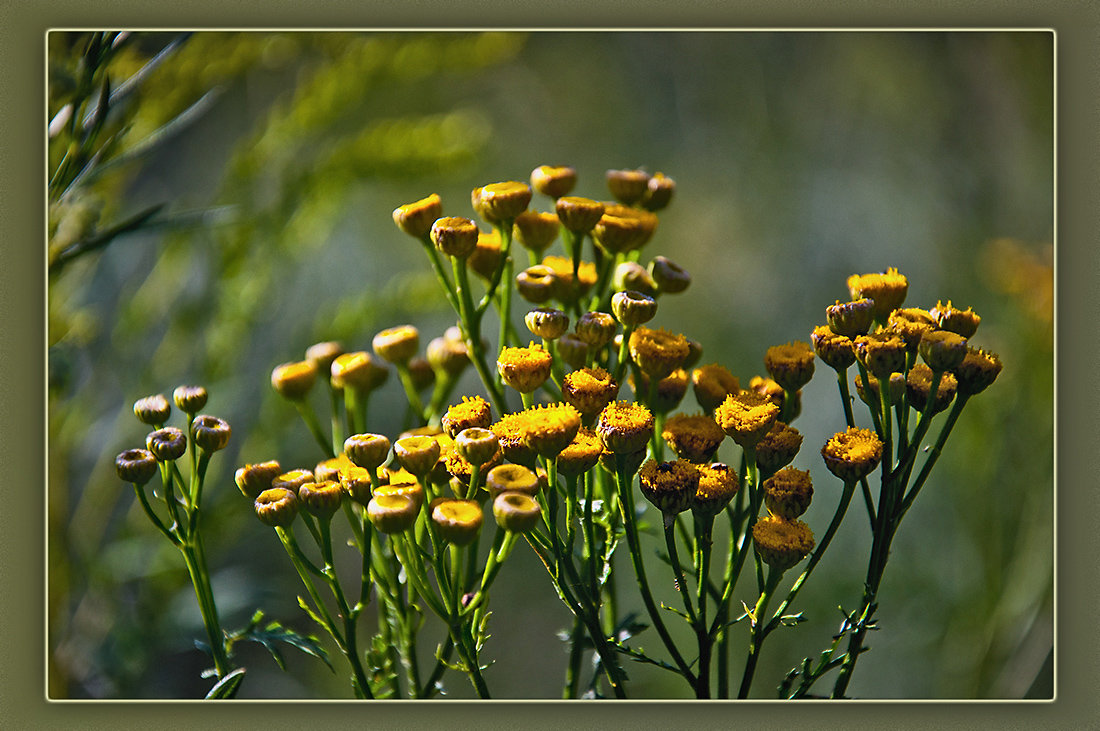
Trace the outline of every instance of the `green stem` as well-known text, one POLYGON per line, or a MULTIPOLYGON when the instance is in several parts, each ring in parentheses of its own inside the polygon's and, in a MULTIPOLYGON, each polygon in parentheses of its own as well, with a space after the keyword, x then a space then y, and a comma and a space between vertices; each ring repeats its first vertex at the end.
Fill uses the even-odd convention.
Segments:
POLYGON ((748 697, 760 652, 763 639, 762 628, 764 624, 761 619, 765 612, 770 599, 784 572, 770 566, 764 589, 757 602, 752 617, 752 632, 746 664, 738 696, 740 700, 748 697))
POLYGON ((430 415, 426 410, 413 382, 407 363, 397 363, 396 366, 400 380, 404 388, 409 404, 414 411, 421 422, 418 426, 422 426, 428 423, 430 415))
POLYGON ((311 406, 306 403, 304 399, 296 399, 292 401, 309 430, 327 458, 333 458, 336 453, 331 450, 331 445, 328 437, 326 437, 311 406))

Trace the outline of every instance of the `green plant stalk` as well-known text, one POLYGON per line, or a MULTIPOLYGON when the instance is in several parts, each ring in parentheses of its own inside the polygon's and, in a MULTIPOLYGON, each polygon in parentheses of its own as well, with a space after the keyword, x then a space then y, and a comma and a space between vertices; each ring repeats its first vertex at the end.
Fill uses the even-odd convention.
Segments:
POLYGON ((509 219, 498 223, 497 228, 501 239, 502 273, 502 280, 505 284, 500 294, 499 310, 500 322, 499 347, 503 348, 507 344, 509 333, 512 327, 511 320, 511 299, 513 272, 513 262, 511 254, 512 231, 514 220, 509 219))
POLYGON ((304 399, 296 399, 292 401, 312 435, 327 457, 331 458, 335 456, 335 452, 331 451, 331 445, 328 438, 324 433, 311 407, 306 403, 304 399))
POLYGON ((413 382, 407 363, 397 363, 396 366, 399 378, 403 386, 410 406, 421 421, 420 426, 427 424, 430 418, 430 414, 426 410, 413 382))
MULTIPOLYGON (((910 508, 918 493, 925 483, 962 411, 969 399, 969 395, 958 395, 935 443, 920 472, 907 493, 903 497, 898 512, 899 521, 910 508)), ((911 462, 905 476, 907 482, 913 463, 911 462)), ((920 445, 914 445, 915 449, 920 445)))
POLYGON ((369 699, 373 697, 369 682, 363 669, 357 644, 357 615, 349 606, 334 568, 330 519, 319 518, 318 521, 321 538, 320 546, 324 563, 322 571, 337 603, 339 614, 343 619, 345 644, 344 651, 353 669, 355 683, 358 687, 356 692, 369 699))
POLYGON ((623 331, 617 358, 614 378, 617 383, 621 384, 625 375, 627 365, 629 362, 629 340, 634 327, 630 325, 623 325, 623 331))
POLYGON ((497 381, 492 375, 486 364, 480 328, 481 320, 481 310, 474 308, 465 261, 451 256, 458 292, 457 309, 459 313, 461 327, 472 362, 486 390, 493 407, 499 415, 507 414, 507 405, 502 391, 497 381))
POLYGON ((740 699, 748 698, 763 639, 763 633, 762 628, 764 624, 761 620, 766 611, 770 599, 784 572, 769 566, 768 574, 764 588, 755 606, 752 617, 752 627, 750 644, 738 697, 740 699))
POLYGON ((459 297, 456 293, 455 288, 447 277, 438 252, 431 240, 429 232, 419 239, 428 257, 434 272, 448 301, 452 308, 456 313, 460 313, 460 301, 459 297))
POLYGON ((174 545, 178 547, 180 544, 180 540, 172 531, 167 528, 153 510, 145 495, 141 485, 137 483, 131 483, 135 490, 135 493, 147 517, 162 534, 174 545))
POLYGON ((639 589, 646 609, 655 628, 684 678, 694 687, 697 679, 681 655, 670 635, 659 613, 651 593, 645 571, 643 557, 634 516, 634 502, 632 492, 632 482, 627 475, 624 456, 616 453, 615 457, 621 509, 629 547, 639 589))

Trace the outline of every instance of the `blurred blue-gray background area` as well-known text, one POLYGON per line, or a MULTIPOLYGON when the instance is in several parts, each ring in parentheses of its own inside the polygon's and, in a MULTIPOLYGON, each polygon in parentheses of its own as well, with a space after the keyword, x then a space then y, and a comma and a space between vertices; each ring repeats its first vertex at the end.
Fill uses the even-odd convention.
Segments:
MULTIPOLYGON (((224 626, 243 627, 255 608, 305 633, 318 631, 296 604, 301 585, 273 531, 259 523, 232 481, 237 466, 274 458, 286 466, 312 466, 321 456, 294 409, 269 387, 270 370, 323 339, 366 350, 380 329, 412 322, 425 343, 455 322, 418 244, 392 224, 393 208, 438 192, 446 214, 472 217, 470 190, 490 182, 526 179, 541 164, 575 166, 578 195, 607 200, 605 170, 641 167, 673 177, 678 188, 642 261, 662 253, 690 271, 694 282, 684 294, 663 297, 655 323, 703 343, 703 363, 721 362, 747 383, 770 346, 808 338, 828 305, 847 298, 846 277, 896 266, 910 281, 907 305, 929 308, 948 300, 983 317, 972 344, 999 353, 1005 368, 995 384, 968 404, 940 462, 896 537, 874 632, 848 691, 859 698, 1049 698, 1053 687, 1046 661, 1053 644, 1053 389, 1054 39, 1048 32, 787 32, 253 33, 196 32, 158 66, 132 100, 121 146, 135 145, 208 93, 193 120, 50 213, 53 236, 73 236, 163 202, 151 224, 73 261, 49 278, 48 578, 49 694, 56 698, 194 698, 210 687, 199 675, 209 662, 192 644, 205 634, 179 553, 155 532, 112 466, 119 451, 143 445, 146 429, 132 414, 134 400, 184 384, 205 384, 211 396, 206 410, 231 422, 234 437, 211 462, 204 507, 206 548, 224 626)), ((497 698, 558 698, 566 664, 569 615, 529 548, 521 541, 494 588, 486 680, 497 698)), ((771 698, 786 671, 827 647, 842 615, 859 604, 870 531, 858 499, 796 607, 810 621, 774 633, 757 670, 754 697, 771 698)), ((825 470, 819 447, 845 424, 833 371, 819 363, 795 425, 806 439, 794 466, 812 471, 816 497, 805 519, 818 536, 826 529, 842 485, 825 470)), ((256 644, 240 648, 244 698, 349 698, 346 665, 333 646, 335 674, 314 658, 288 651, 286 673, 256 644)), ((688 686, 659 668, 628 662, 631 697, 685 698, 688 686)), ((403 429, 404 395, 393 377, 372 400, 369 429, 395 437, 403 429)), ((177 33, 136 33, 117 62, 121 79, 166 46, 177 33)), ((50 33, 51 100, 80 44, 79 34, 50 33)), ((649 536, 648 574, 660 601, 677 605, 672 579, 649 536)), ((448 698, 473 697, 465 677, 450 671, 444 680, 448 698)), ((734 629, 732 672, 739 675, 747 642, 743 622, 734 629)), ((429 659, 441 637, 438 622, 424 630, 420 648, 429 659)), ((642 608, 623 562, 625 611, 642 608)), ((755 602, 755 585, 745 580, 732 604, 755 602)), ((650 631, 633 640, 660 657, 659 640, 650 631)), ((471 369, 456 394, 482 392, 471 369)), ((690 646, 691 632, 670 614, 677 636, 690 646)), ((531 207, 552 211, 550 199, 536 195, 531 207)))

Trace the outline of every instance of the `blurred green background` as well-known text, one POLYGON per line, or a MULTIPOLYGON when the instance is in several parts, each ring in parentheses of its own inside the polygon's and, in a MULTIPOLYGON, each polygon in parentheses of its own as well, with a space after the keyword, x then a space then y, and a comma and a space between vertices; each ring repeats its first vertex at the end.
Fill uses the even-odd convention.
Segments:
MULTIPOLYGON (((663 299, 656 323, 703 343, 705 362, 721 362, 744 380, 762 372, 766 347, 808 337, 830 303, 847 297, 845 277, 895 266, 910 278, 909 306, 931 307, 940 299, 977 310, 984 320, 972 343, 999 353, 1005 368, 996 384, 969 404, 936 470, 895 541, 875 633, 848 690, 856 698, 1013 698, 1052 695, 1046 659, 1053 643, 1053 40, 1044 32, 806 32, 192 33, 145 79, 116 124, 118 151, 142 151, 141 141, 200 99, 192 121, 51 209, 51 247, 95 232, 158 203, 167 204, 149 224, 49 273, 49 694, 55 698, 191 698, 205 693, 204 660, 191 643, 203 633, 193 594, 178 555, 149 525, 111 465, 116 454, 145 440, 130 407, 137 398, 188 383, 208 387, 208 411, 231 421, 234 439, 211 463, 207 495, 207 549, 224 626, 242 627, 255 608, 304 631, 314 631, 294 601, 300 585, 273 533, 259 523, 231 481, 236 466, 276 457, 285 465, 310 465, 320 457, 299 418, 268 386, 269 370, 322 339, 365 350, 377 330, 408 322, 418 325, 424 343, 454 322, 417 245, 392 225, 391 209, 436 191, 449 215, 471 216, 468 191, 479 184, 526 177, 537 164, 574 165, 580 177, 576 194, 605 199, 604 170, 639 166, 675 178, 678 192, 646 254, 669 256, 694 275, 687 293, 663 299)), ((528 548, 518 547, 494 591, 487 680, 496 697, 557 698, 568 654, 556 635, 570 620, 528 548)), ((857 606, 870 537, 856 505, 797 606, 811 621, 772 636, 758 670, 754 695, 769 698, 786 670, 826 647, 844 608, 857 606)), ((831 370, 822 367, 803 395, 803 451, 794 464, 815 476, 816 501, 805 519, 818 535, 826 527, 841 485, 824 469, 817 450, 844 423, 831 370)), ((293 655, 284 674, 258 646, 241 649, 245 698, 348 698, 342 665, 334 676, 315 658, 293 655)), ((53 32, 49 38, 50 116, 64 105, 85 34, 53 32)), ((139 32, 112 58, 111 75, 124 80, 179 35, 139 32)), ((685 697, 685 686, 661 671, 631 663, 631 697, 685 697)), ((397 436, 403 396, 395 379, 373 400, 371 430, 397 436)), ((671 604, 671 578, 650 558, 650 581, 671 604)), ((471 697, 469 683, 449 673, 448 697, 471 697)), ((429 653, 438 638, 429 631, 421 643, 429 653)), ((463 391, 479 390, 471 372, 463 391)))

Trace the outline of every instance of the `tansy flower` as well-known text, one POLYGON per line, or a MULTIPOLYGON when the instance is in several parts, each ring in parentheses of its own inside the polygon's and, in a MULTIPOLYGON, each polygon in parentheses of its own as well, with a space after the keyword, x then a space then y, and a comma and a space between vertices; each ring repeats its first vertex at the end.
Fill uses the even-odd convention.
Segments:
POLYGON ((740 486, 738 475, 734 469, 723 463, 697 464, 699 479, 696 493, 691 503, 691 509, 699 518, 713 517, 721 512, 737 492, 740 486))
POLYGON ((606 449, 617 454, 634 452, 645 448, 654 431, 654 418, 651 412, 642 405, 630 402, 619 401, 610 403, 601 413, 596 426, 596 431, 606 449))
POLYGON ((809 344, 799 341, 795 341, 788 344, 769 347, 765 354, 764 361, 765 366, 772 378, 785 390, 791 392, 797 392, 811 380, 814 372, 814 352, 809 344))
POLYGON ((767 433, 778 417, 780 409, 769 399, 756 392, 743 390, 727 397, 715 411, 715 418, 719 426, 740 446, 744 448, 754 447, 767 433))
POLYGON ((789 521, 774 516, 758 519, 753 528, 754 547, 763 562, 778 571, 786 571, 804 559, 813 549, 815 544, 812 532, 805 523, 797 520, 789 521))
POLYGON ((853 483, 869 474, 878 466, 883 454, 883 443, 872 430, 849 427, 846 431, 837 433, 826 442, 821 451, 825 463, 830 472, 846 483, 853 483))
POLYGON ((812 499, 813 489, 809 471, 801 471, 791 467, 785 467, 763 482, 764 501, 767 508, 772 515, 792 520, 802 515, 808 508, 812 499))
POLYGON ((679 457, 694 463, 700 463, 710 460, 725 437, 724 433, 712 417, 704 414, 689 415, 678 414, 667 419, 662 430, 662 437, 679 457))
POLYGON ((675 334, 662 329, 651 329, 643 326, 636 329, 631 333, 628 344, 631 359, 651 378, 663 379, 682 365, 689 353, 690 349, 686 338, 680 334, 675 334))
POLYGON ((874 320, 883 322, 892 311, 900 307, 906 296, 908 287, 907 278, 892 267, 881 273, 872 273, 860 275, 852 275, 848 278, 847 283, 852 299, 869 298, 873 303, 872 311, 874 320))
POLYGON ((441 418, 441 428, 452 438, 465 429, 474 427, 489 428, 492 422, 492 418, 489 404, 479 394, 472 397, 464 396, 460 402, 449 407, 447 411, 441 418))
POLYGON ((695 497, 699 482, 699 472, 693 464, 685 460, 659 463, 651 459, 644 463, 638 473, 641 492, 648 500, 664 514, 666 521, 690 507, 695 497))
POLYGON ((707 412, 711 412, 729 396, 740 391, 739 380, 725 367, 716 363, 695 368, 692 372, 691 379, 694 394, 699 405, 707 412))
POLYGON ((540 387, 550 376, 552 363, 552 356, 538 344, 531 344, 526 347, 504 347, 497 358, 497 367, 503 381, 509 386, 522 393, 531 393, 540 387))

